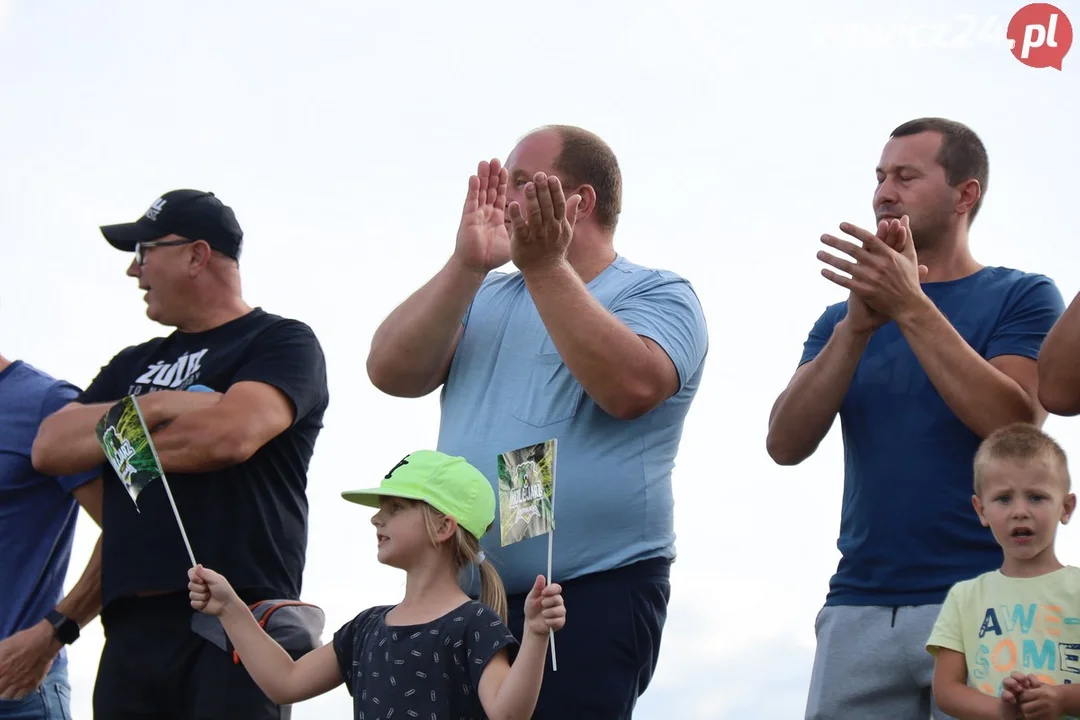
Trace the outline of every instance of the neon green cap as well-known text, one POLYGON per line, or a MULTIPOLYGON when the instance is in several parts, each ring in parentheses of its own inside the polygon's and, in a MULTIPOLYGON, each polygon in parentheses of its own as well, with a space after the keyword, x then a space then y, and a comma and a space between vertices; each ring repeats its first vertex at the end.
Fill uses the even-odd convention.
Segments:
POLYGON ((462 457, 451 456, 437 451, 419 450, 406 456, 385 476, 378 488, 344 491, 342 497, 351 502, 371 507, 378 508, 382 497, 394 497, 424 501, 442 513, 455 519, 458 524, 479 540, 494 521, 495 509, 495 493, 488 479, 462 457))

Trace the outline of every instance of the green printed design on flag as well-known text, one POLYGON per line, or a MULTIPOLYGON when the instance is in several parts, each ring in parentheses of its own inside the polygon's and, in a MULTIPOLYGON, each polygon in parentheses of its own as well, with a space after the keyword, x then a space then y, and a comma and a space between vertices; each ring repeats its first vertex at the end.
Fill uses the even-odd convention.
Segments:
POLYGON ((549 533, 554 530, 554 508, 553 504, 555 453, 555 440, 548 441, 500 454, 497 459, 499 505, 500 515, 501 545, 505 546, 530 538, 549 533))
POLYGON ((163 475, 148 433, 133 396, 127 396, 110 408, 96 427, 97 437, 107 459, 136 504, 138 496, 149 483, 163 475))

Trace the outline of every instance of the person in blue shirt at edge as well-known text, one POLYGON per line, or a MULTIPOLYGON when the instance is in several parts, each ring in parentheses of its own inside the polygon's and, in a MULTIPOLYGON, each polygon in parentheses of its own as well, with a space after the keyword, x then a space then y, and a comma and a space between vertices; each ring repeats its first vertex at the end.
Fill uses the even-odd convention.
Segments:
POLYGON ((849 292, 847 300, 828 307, 811 329, 796 373, 774 404, 769 421, 767 452, 780 465, 796 465, 813 454, 839 413, 844 445, 845 475, 838 548, 843 555, 815 624, 817 643, 805 718, 946 718, 933 701, 931 686, 933 662, 923 649, 950 586, 1001 566, 1003 552, 970 506, 974 455, 983 437, 1015 421, 1041 425, 1047 417, 1038 400, 1036 359, 1045 336, 1065 308, 1056 284, 1046 276, 977 263, 969 248, 969 230, 988 186, 988 158, 982 142, 967 125, 941 118, 921 118, 901 124, 892 132, 879 161, 873 205, 878 223, 876 234, 844 222, 839 228, 860 244, 825 234, 821 242, 853 259, 819 251, 818 259, 850 278, 825 267, 821 274, 849 292))
POLYGON ((1077 294, 1047 336, 1041 348, 1038 360, 1038 385, 1040 402, 1049 413, 1069 417, 1080 414, 1080 294, 1077 294))
POLYGON ((95 547, 83 574, 65 597, 63 592, 80 504, 100 527, 102 509, 97 495, 102 481, 99 469, 57 477, 36 472, 31 463, 31 447, 42 420, 75 398, 81 390, 69 383, 55 378, 20 360, 11 361, 0 355, 0 587, 4 588, 0 608, 0 720, 44 720, 71 716, 66 646, 78 639, 81 629, 99 614, 101 598, 100 541, 95 547))
MULTIPOLYGON (((533 718, 589 717, 598 720, 628 718, 655 671, 670 592, 670 565, 675 555, 671 475, 686 415, 698 389, 708 348, 707 328, 700 302, 688 281, 673 273, 640 266, 615 253, 613 239, 621 203, 621 173, 613 150, 595 134, 573 126, 547 126, 520 139, 503 168, 498 161, 481 162, 469 185, 454 251, 442 270, 391 313, 374 334, 366 368, 374 385, 391 396, 421 397, 443 386, 438 451, 465 457, 496 484, 497 454, 553 438, 558 438, 553 574, 574 614, 557 639, 558 672, 547 668, 533 718), (493 272, 511 260, 519 272, 493 272)), ((537 572, 547 569, 547 541, 541 538, 501 547, 497 531, 484 537, 483 549, 505 580, 511 611, 509 627, 520 638, 524 620, 521 608, 537 572)))

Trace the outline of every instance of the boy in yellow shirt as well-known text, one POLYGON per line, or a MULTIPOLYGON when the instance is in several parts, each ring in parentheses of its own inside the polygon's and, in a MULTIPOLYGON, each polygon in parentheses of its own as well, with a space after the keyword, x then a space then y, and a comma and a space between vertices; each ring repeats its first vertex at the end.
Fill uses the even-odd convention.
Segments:
POLYGON ((926 647, 935 658, 933 693, 942 711, 961 720, 1056 720, 1080 717, 1080 569, 1060 564, 1053 548, 1058 522, 1067 523, 1077 503, 1071 491, 1065 452, 1055 441, 1033 425, 1015 424, 987 436, 974 458, 974 506, 983 525, 989 527, 1004 552, 1002 568, 954 585, 948 593, 926 647))

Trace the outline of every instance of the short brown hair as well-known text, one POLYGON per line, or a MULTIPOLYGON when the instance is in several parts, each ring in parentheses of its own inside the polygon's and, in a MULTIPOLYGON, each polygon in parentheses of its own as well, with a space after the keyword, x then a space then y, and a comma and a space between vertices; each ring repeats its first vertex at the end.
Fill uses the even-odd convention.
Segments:
POLYGON ((906 122, 895 128, 889 137, 895 138, 914 135, 925 132, 936 132, 942 135, 942 141, 936 161, 944 170, 948 184, 954 187, 974 177, 979 183, 981 191, 980 196, 969 213, 969 225, 976 217, 988 188, 988 156, 984 145, 976 133, 967 126, 959 122, 937 117, 925 117, 906 122))
POLYGON ((596 218, 607 231, 615 229, 621 209, 622 181, 621 172, 616 156, 608 144, 595 134, 576 126, 562 125, 550 125, 540 129, 557 132, 562 142, 562 147, 553 164, 564 185, 574 185, 587 184, 593 187, 596 194, 596 218))
POLYGON ((1015 423, 999 429, 989 435, 980 445, 974 459, 974 490, 976 495, 980 494, 983 469, 988 462, 995 461, 1027 462, 1040 461, 1055 465, 1067 492, 1070 488, 1071 482, 1067 464, 1066 453, 1056 441, 1039 428, 1029 423, 1015 423))

